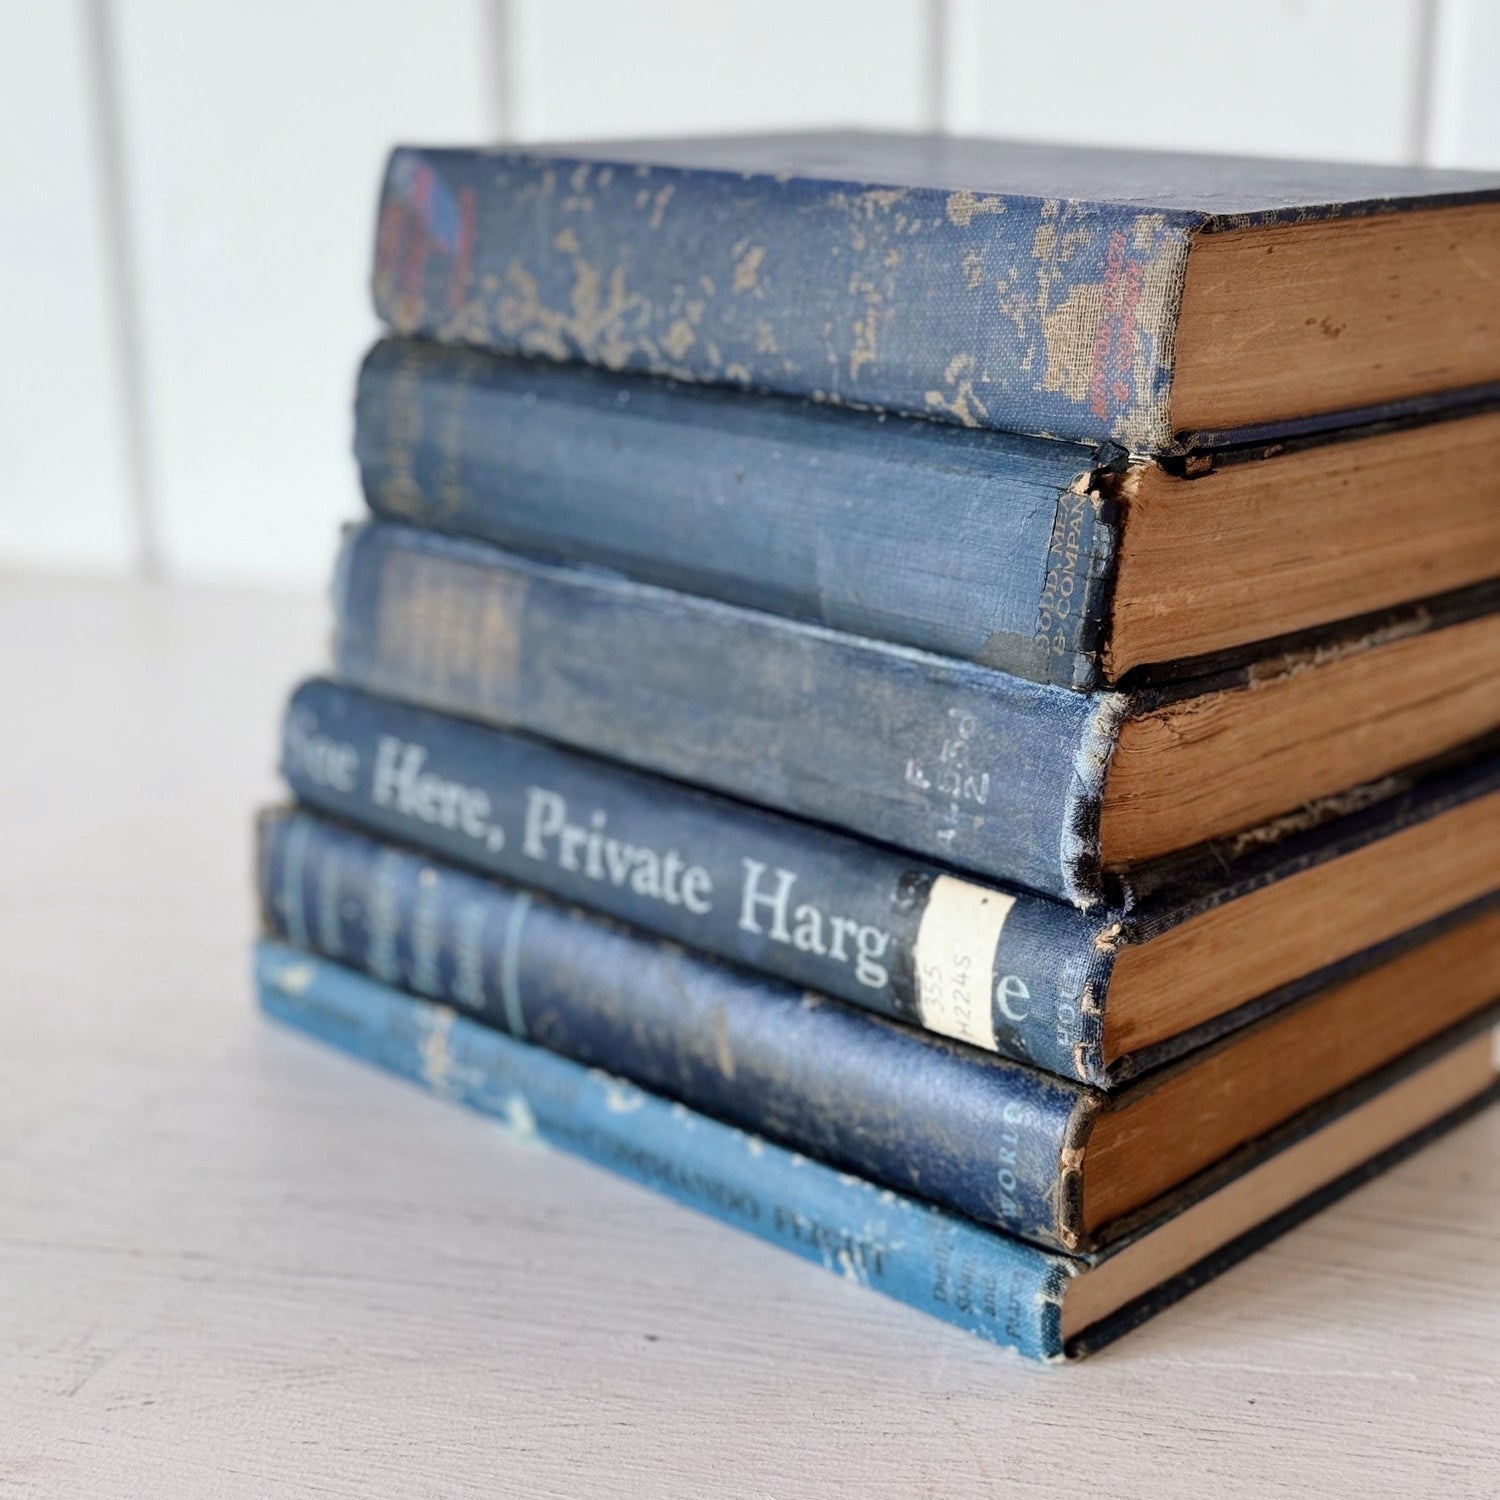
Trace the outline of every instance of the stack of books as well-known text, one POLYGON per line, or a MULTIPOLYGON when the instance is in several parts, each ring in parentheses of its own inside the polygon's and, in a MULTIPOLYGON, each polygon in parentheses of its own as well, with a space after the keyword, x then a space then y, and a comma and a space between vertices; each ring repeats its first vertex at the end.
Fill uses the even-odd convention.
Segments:
POLYGON ((1108 152, 920 137, 838 134, 531 149, 395 151, 380 206, 373 294, 387 328, 358 377, 356 450, 372 518, 347 534, 337 572, 334 671, 295 690, 281 760, 296 804, 261 819, 259 988, 267 1010, 337 1045, 1027 1356, 1056 1361, 1094 1349, 1497 1095, 1493 1033, 1500 969, 1500 182, 1467 174, 1108 152))

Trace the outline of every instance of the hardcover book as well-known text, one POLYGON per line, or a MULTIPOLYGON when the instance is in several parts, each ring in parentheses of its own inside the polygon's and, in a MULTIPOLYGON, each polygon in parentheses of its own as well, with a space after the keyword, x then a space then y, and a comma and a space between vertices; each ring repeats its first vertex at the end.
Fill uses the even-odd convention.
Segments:
POLYGON ((921 856, 1089 907, 1123 898, 1137 867, 1290 816, 1298 823, 1343 806, 1350 789, 1382 779, 1500 729, 1500 615, 1423 616, 1372 634, 1336 635, 1287 655, 1166 687, 1083 693, 578 567, 551 565, 468 540, 379 521, 351 531, 338 566, 336 668, 346 681, 419 704, 519 729, 904 848, 921 856))
POLYGON ((1495 174, 1243 159, 877 133, 832 133, 476 150, 398 148, 389 159, 380 208, 374 291, 377 313, 396 330, 482 344, 499 350, 925 415, 950 421, 1164 453, 1484 393, 1500 381, 1492 289, 1500 278, 1500 180, 1495 174))
MULTIPOLYGON (((641 580, 1074 688, 1186 675, 1270 641, 1479 585, 1500 575, 1500 483, 1491 456, 1500 438, 1500 411, 1473 412, 1451 421, 1376 424, 1323 439, 1252 445, 1174 463, 1129 457, 1114 444, 1101 448, 824 407, 803 401, 491 355, 475 349, 402 338, 376 344, 360 370, 355 443, 368 503, 379 516, 483 539, 521 552, 612 568, 641 580)), ((1412 627, 1420 610, 1365 623, 1365 633, 1412 627)))
POLYGON ((704 957, 521 888, 485 879, 298 811, 262 820, 259 883, 266 932, 659 1093, 889 1187, 1046 1246, 1077 1252, 1104 1246, 1159 1214, 1168 1195, 1195 1178, 1239 1172, 1266 1136, 1329 1095, 1495 1007, 1500 908, 1452 924, 1409 951, 1323 990, 1111 1095, 704 957))
POLYGON ((1500 759, 1471 762, 1383 788, 1384 796, 1321 825, 1239 845, 1219 845, 1139 874, 1129 906, 1083 911, 1013 886, 986 885, 906 854, 556 746, 319 680, 297 689, 285 717, 280 769, 300 800, 333 816, 478 870, 532 885, 673 940, 1050 1071, 1107 1088, 1329 981, 1392 955, 1438 925, 1493 901, 1498 881, 1492 851, 1500 840, 1500 759))
POLYGON ((519 1140, 552 1144, 1005 1348, 1048 1363, 1084 1355, 1113 1339, 1490 1101, 1497 1091, 1490 1038, 1458 1033, 1333 1100, 1267 1142, 1263 1158, 1234 1176, 1180 1194, 1160 1219, 1097 1256, 1066 1256, 1002 1235, 715 1121, 610 1075, 587 1068, 287 945, 265 941, 256 956, 258 994, 269 1015, 504 1123, 519 1140))

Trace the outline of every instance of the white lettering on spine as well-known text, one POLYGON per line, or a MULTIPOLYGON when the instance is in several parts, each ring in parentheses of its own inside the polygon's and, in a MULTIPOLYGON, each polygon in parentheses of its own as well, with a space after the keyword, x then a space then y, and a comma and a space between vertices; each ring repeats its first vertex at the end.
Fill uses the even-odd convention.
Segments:
POLYGON ((881 961, 891 941, 889 932, 842 915, 826 915, 820 907, 807 903, 792 905, 793 890, 798 878, 795 872, 778 867, 773 881, 768 879, 764 863, 747 858, 742 860, 744 872, 739 930, 846 964, 852 963, 857 982, 868 988, 880 989, 889 982, 889 971, 881 961), (852 941, 854 950, 851 955, 847 944, 852 941))
POLYGON ((388 807, 405 817, 458 832, 495 850, 504 846, 504 831, 491 820, 491 800, 485 791, 425 770, 428 753, 424 746, 383 735, 378 742, 372 776, 371 797, 377 805, 388 807))
POLYGON ((315 715, 305 710, 295 710, 288 716, 284 738, 285 756, 289 772, 305 776, 312 783, 344 793, 354 793, 357 783, 359 756, 354 746, 320 732, 315 715))
MULTIPOLYGON (((621 839, 609 830, 607 813, 596 808, 577 818, 563 795, 544 786, 526 787, 519 851, 528 859, 576 877, 703 918, 714 910, 714 880, 706 866, 690 863, 678 848, 659 849, 621 839)), ((869 989, 883 989, 891 980, 884 959, 892 941, 889 932, 797 897, 798 873, 745 858, 738 929, 852 969, 857 983, 869 989)), ((427 747, 393 736, 381 736, 375 748, 369 794, 373 803, 402 817, 453 831, 497 851, 507 847, 504 831, 493 819, 493 803, 487 791, 431 771, 427 747)), ((542 879, 538 882, 550 890, 572 894, 573 882, 542 879)), ((625 916, 631 909, 603 899, 591 903, 625 916)))
POLYGON ((675 847, 664 852, 616 838, 608 832, 606 814, 598 809, 590 814, 586 823, 570 822, 567 802, 560 794, 544 788, 530 787, 526 789, 526 810, 523 824, 522 852, 529 858, 561 868, 595 881, 701 916, 712 910, 712 879, 705 867, 689 864, 675 847))
POLYGON ((995 988, 995 1001, 1002 1014, 1010 1021, 1018 1023, 1026 1020, 1029 1013, 1024 1004, 1030 1000, 1029 987, 1019 976, 1008 974, 1001 977, 995 988))
POLYGON ((795 873, 784 869, 777 870, 777 890, 774 896, 763 894, 760 889, 760 882, 765 873, 765 864, 747 858, 742 861, 746 876, 742 891, 742 905, 739 926, 741 930, 758 935, 762 932, 756 910, 762 906, 769 908, 771 924, 769 934, 773 941, 785 944, 791 942, 791 934, 787 925, 787 905, 791 888, 796 878, 795 873))

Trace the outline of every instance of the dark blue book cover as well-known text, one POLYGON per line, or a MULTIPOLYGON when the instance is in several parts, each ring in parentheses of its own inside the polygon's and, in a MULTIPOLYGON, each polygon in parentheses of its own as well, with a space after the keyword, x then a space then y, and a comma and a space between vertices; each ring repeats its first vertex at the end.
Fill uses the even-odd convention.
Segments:
POLYGON ((1073 688, 1174 681, 1316 645, 1332 630, 1356 639, 1415 627, 1420 616, 1494 610, 1500 587, 1485 588, 1486 533, 1478 531, 1464 561, 1434 576, 1430 549, 1464 529, 1455 516, 1432 515, 1434 536, 1373 585, 1370 556, 1349 533, 1374 505, 1369 486, 1393 467, 1415 484, 1432 470, 1404 447, 1430 432, 1456 455, 1445 476, 1464 479, 1500 426, 1494 414, 1469 410, 1442 424, 1378 423, 1329 437, 1237 448, 1194 463, 1192 479, 1108 444, 1105 449, 830 407, 788 398, 509 357, 421 338, 377 342, 360 368, 354 441, 366 499, 376 516, 479 540, 543 559, 603 568, 648 583, 1073 688), (1246 612, 1245 598, 1221 599, 1212 624, 1168 642, 1132 643, 1142 617, 1176 618, 1174 603, 1218 597, 1220 582, 1265 576, 1279 579, 1278 602, 1246 612), (1140 568, 1160 567, 1165 509, 1200 529, 1180 550, 1188 564, 1165 594, 1136 586, 1140 568), (1286 569, 1314 565, 1321 576, 1304 589, 1288 588, 1286 569), (1295 530, 1273 557, 1246 547, 1295 530), (1261 517, 1253 539, 1242 531, 1246 511, 1261 517), (1305 533, 1316 516, 1319 544, 1305 533), (1227 475, 1238 488, 1213 490, 1227 475))
POLYGON ((463 539, 378 521, 349 532, 338 567, 335 660, 339 677, 368 689, 469 717, 516 727, 647 769, 887 841, 918 854, 1088 906, 1105 895, 1097 838, 1101 791, 1126 697, 1117 693, 1084 694, 579 568, 554 567, 463 539))
MULTIPOLYGON (((1107 1219, 1086 1206, 1120 1158, 1118 1137, 1097 1172, 1089 1152, 1107 1114, 1124 1110, 1162 1085, 1157 1075, 1113 1096, 680 948, 517 886, 486 879, 305 812, 265 815, 260 826, 259 892, 268 933, 470 1014, 492 1025, 874 1180, 1043 1245, 1078 1252, 1109 1241, 1155 1213, 1156 1200, 1191 1178, 1223 1171, 1223 1156, 1250 1148, 1257 1130, 1218 1135, 1214 1149, 1179 1154, 1149 1193, 1115 1191, 1107 1219)), ((1339 1077, 1320 1072, 1318 1092, 1328 1093, 1393 1055, 1388 1042, 1339 1077)), ((1270 1127, 1294 1118, 1310 1095, 1305 1086, 1259 1117, 1270 1127)), ((1203 1061, 1199 1055, 1168 1071, 1178 1077, 1203 1061)))
MULTIPOLYGON (((1162 452, 1306 419, 1346 426, 1350 413, 1500 380, 1492 350, 1413 374, 1413 387, 1359 384, 1300 410, 1235 409, 1206 423, 1176 420, 1172 400, 1185 352, 1180 321, 1199 244, 1234 232, 1296 225, 1485 203, 1500 191, 1493 174, 1243 159, 882 134, 837 133, 478 150, 398 148, 389 159, 380 210, 373 296, 381 318, 400 331, 484 344, 499 350, 924 415, 953 422, 1162 452)), ((1361 329, 1320 330, 1316 298, 1287 320, 1287 341, 1316 364, 1339 333, 1347 361, 1404 307, 1372 278, 1364 285, 1361 329)), ((1484 300, 1493 229, 1478 250, 1457 244, 1431 280, 1471 300, 1469 343, 1484 300)), ((1243 340, 1243 362, 1255 361, 1257 341, 1208 317, 1206 343, 1243 340)), ((1290 304, 1308 276, 1287 289, 1290 304)))
MULTIPOLYGON (((1369 1133, 1348 1162, 1262 1204, 1263 1219, 1245 1231, 1200 1235, 1196 1252, 1078 1315, 1068 1303, 1070 1289, 1110 1257, 1069 1257, 996 1233, 684 1108, 608 1073, 590 1069, 291 946, 265 940, 256 947, 256 985, 261 1005, 275 1019, 503 1123, 519 1142, 553 1145, 952 1325, 1032 1359, 1054 1362, 1091 1352, 1175 1301, 1288 1228, 1479 1109, 1495 1092, 1484 1076, 1452 1090, 1441 1111, 1410 1119, 1396 1140, 1369 1133)), ((1300 1150, 1317 1147, 1316 1124, 1356 1114, 1371 1095, 1362 1089, 1276 1142, 1266 1166, 1294 1165, 1300 1150)), ((1239 1178, 1175 1205, 1182 1218, 1231 1215, 1239 1178)), ((1461 1060, 1456 1047, 1433 1052, 1430 1067, 1408 1070, 1416 1084, 1461 1060)), ((1119 1257, 1150 1239, 1149 1229, 1114 1248, 1119 1257)))
POLYGON ((1380 960, 1423 936, 1448 908, 1409 885, 1379 928, 1351 938, 1330 918, 1323 962, 1313 974, 1268 972, 1216 1021, 1142 1052, 1108 1059, 1103 1042, 1114 968, 1121 953, 1213 910, 1473 803, 1500 787, 1500 762, 1495 759, 1443 772, 1324 826, 1233 854, 1218 848, 1154 869, 1132 907, 1086 912, 1018 887, 980 883, 914 856, 557 746, 318 679, 297 689, 285 715, 280 764, 298 799, 337 818, 490 874, 525 883, 685 945, 1046 1070, 1106 1088, 1357 968, 1380 960))
MULTIPOLYGON (((1143 859, 1109 858, 1101 827, 1106 791, 1121 786, 1120 737, 1159 709, 1207 704, 1247 733, 1251 707, 1276 729, 1262 749, 1275 767, 1294 759, 1279 753, 1302 721, 1268 715, 1272 686, 1306 689, 1316 654, 1159 689, 1085 693, 576 566, 557 566, 462 538, 376 521, 349 532, 338 570, 336 654, 337 675, 360 687, 459 715, 521 730, 906 849, 916 855, 1088 907, 1121 902, 1143 859)), ((1349 786, 1327 778, 1320 757, 1303 756, 1289 773, 1302 780, 1256 782, 1259 815, 1215 831, 1230 836, 1289 812, 1301 820, 1340 801, 1349 786)), ((1156 834, 1185 804, 1188 816, 1221 816, 1224 791, 1201 772, 1137 819, 1160 856, 1203 840, 1156 834)), ((1350 741, 1373 779, 1408 769, 1381 757, 1401 741, 1368 735, 1350 741)), ((1166 762, 1139 755, 1130 763, 1138 790, 1165 778, 1166 762)), ((1475 695, 1477 732, 1494 727, 1482 695, 1475 695)), ((1334 663, 1366 646, 1339 637, 1334 663)), ((1370 690, 1363 687, 1348 711, 1364 710, 1370 690)), ((1406 627, 1419 632, 1433 623, 1426 615, 1406 627)))
POLYGON ((809 402, 620 376, 582 366, 510 361, 428 341, 388 340, 374 347, 361 369, 356 406, 356 449, 369 506, 380 516, 487 540, 530 554, 598 564, 647 581, 1072 687, 1089 688, 1097 679, 1117 537, 1115 503, 1101 496, 1095 450, 1078 445, 812 406, 809 402))

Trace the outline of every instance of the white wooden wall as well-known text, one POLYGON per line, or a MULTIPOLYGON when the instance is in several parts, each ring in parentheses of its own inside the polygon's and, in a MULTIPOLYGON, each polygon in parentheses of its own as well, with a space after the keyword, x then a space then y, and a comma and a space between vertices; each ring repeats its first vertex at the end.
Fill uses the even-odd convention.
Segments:
POLYGON ((257 0, 251 5, 179 0, 0 0, 0 328, 0 566, 304 585, 323 580, 338 520, 359 508, 349 445, 349 399, 356 360, 375 331, 364 292, 378 170, 391 140, 527 139, 852 123, 1087 141, 1478 166, 1500 166, 1500 0, 678 0, 257 0))

